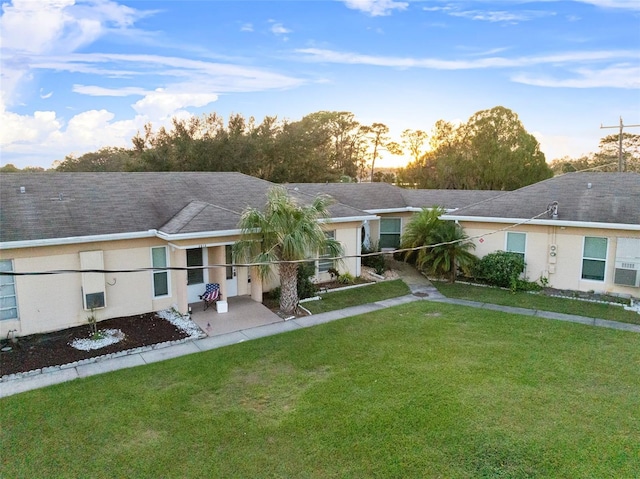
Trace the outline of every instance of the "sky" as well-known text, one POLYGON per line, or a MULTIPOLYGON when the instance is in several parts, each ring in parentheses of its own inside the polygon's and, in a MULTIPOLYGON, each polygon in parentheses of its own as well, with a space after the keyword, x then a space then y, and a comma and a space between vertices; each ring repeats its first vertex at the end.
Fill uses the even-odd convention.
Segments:
MULTIPOLYGON (((0 23, 0 165, 49 167, 69 154, 78 156, 105 146, 132 147, 131 138, 149 122, 155 129, 171 123, 171 118, 215 112, 227 120, 232 113, 261 122, 266 115, 293 122, 317 111, 350 111, 361 124, 385 123, 394 140, 406 129, 430 131, 438 120, 465 122, 477 111, 503 106, 517 113, 526 130, 536 136, 548 161, 567 156, 574 158, 597 151, 600 137, 620 131, 600 126, 640 125, 640 0, 509 0, 491 1, 423 0, 244 1, 14 0, 3 2, 0 23)), ((386 157, 377 166, 397 166, 402 158, 386 157)), ((640 133, 640 128, 629 128, 628 133, 640 133)))

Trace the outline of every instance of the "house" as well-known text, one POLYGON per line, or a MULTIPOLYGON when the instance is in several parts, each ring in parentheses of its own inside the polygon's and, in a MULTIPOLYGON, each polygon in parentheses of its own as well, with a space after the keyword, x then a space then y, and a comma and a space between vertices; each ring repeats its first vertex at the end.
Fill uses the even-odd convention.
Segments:
MULTIPOLYGON (((262 208, 272 183, 238 173, 185 172, 137 173, 56 173, 13 173, 0 175, 0 272, 32 273, 25 275, 0 275, 0 335, 5 338, 10 330, 17 336, 54 331, 86 323, 92 309, 99 320, 144 313, 174 307, 185 313, 189 304, 198 301, 206 283, 219 283, 223 299, 247 294, 257 301, 262 301, 262 294, 274 286, 274 282, 263 282, 252 267, 238 265, 232 256, 232 244, 240 238, 238 224, 241 214, 247 207, 262 208)), ((376 222, 376 216, 347 205, 335 202, 329 209, 330 216, 322 226, 342 244, 348 257, 341 264, 340 269, 356 276, 360 275, 361 230, 365 222, 376 222)), ((329 279, 328 271, 333 262, 316 261, 316 280, 329 279)), ((311 202, 313 196, 295 191, 291 194, 302 204, 311 202)))
POLYGON ((303 192, 311 195, 326 194, 338 201, 378 217, 380 221, 366 221, 363 227, 363 244, 378 244, 382 250, 392 250, 400 247, 400 238, 412 216, 424 208, 430 208, 438 206, 450 211, 494 197, 504 193, 500 191, 420 189, 403 189, 387 183, 298 183, 286 185, 290 190, 303 192))
POLYGON ((475 253, 481 257, 498 250, 515 252, 522 255, 526 263, 526 275, 532 282, 541 279, 553 288, 581 291, 591 291, 640 297, 640 173, 599 173, 577 172, 556 177, 516 190, 505 193, 445 214, 442 218, 458 222, 476 245, 475 253))

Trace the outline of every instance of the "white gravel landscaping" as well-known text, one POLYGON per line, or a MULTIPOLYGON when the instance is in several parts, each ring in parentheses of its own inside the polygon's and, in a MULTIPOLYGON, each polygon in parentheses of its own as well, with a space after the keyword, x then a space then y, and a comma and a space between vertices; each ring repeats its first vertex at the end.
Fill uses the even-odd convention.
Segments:
POLYGON ((124 339, 124 335, 122 331, 118 329, 105 329, 98 332, 103 336, 99 339, 93 339, 89 338, 75 339, 69 343, 75 349, 87 351, 102 348, 119 342, 124 339))
POLYGON ((192 338, 197 338, 202 335, 202 331, 196 323, 192 321, 189 315, 183 315, 173 309, 162 310, 157 313, 158 317, 166 320, 189 335, 192 338))

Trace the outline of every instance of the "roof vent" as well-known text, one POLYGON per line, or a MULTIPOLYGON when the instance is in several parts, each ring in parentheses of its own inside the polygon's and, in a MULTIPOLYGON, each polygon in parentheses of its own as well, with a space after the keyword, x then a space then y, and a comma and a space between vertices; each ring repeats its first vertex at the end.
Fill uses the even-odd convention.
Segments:
POLYGON ((591 189, 592 187, 592 183, 589 182, 587 185, 587 189, 591 189))
POLYGON ((20 186, 19 190, 21 194, 25 194, 26 192, 26 187, 22 186, 20 186))
POLYGON ((549 204, 547 208, 547 215, 553 219, 558 219, 558 203, 557 201, 553 201, 553 202, 549 204))

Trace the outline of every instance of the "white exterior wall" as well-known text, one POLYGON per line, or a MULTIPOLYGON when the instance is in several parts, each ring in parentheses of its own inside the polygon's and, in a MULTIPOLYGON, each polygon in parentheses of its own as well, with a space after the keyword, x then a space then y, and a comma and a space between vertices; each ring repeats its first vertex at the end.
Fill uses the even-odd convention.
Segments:
MULTIPOLYGON (((615 257, 618 237, 640 238, 640 233, 636 231, 578 227, 567 227, 532 225, 520 225, 507 231, 527 233, 525 257, 527 278, 531 281, 538 281, 541 276, 548 277, 550 287, 580 291, 592 291, 611 294, 629 295, 640 298, 640 288, 614 284, 615 257), (604 281, 582 280, 583 245, 585 236, 594 237, 603 237, 608 239, 608 248, 604 281), (551 255, 551 244, 556 246, 555 256, 551 255)), ((481 242, 479 238, 473 240, 476 245, 475 254, 480 257, 499 250, 506 250, 506 231, 495 232, 508 225, 497 223, 487 223, 460 221, 466 234, 470 236, 484 235, 481 242)))

